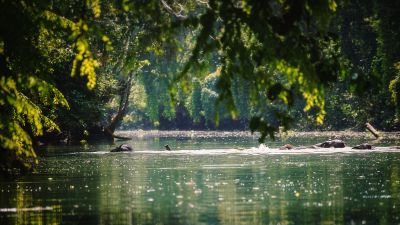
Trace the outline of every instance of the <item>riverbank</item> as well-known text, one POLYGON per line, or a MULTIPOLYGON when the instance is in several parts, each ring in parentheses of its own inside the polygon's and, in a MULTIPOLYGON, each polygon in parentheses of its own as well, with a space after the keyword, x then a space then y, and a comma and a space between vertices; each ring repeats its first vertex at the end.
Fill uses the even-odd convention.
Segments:
MULTIPOLYGON (((170 137, 181 138, 208 138, 215 137, 213 138, 222 137, 245 137, 257 139, 260 136, 259 133, 253 133, 253 134, 249 131, 201 131, 189 130, 185 131, 181 130, 168 130, 170 131, 162 130, 121 130, 116 132, 117 136, 118 135, 135 139, 138 138, 154 138, 159 137, 166 138, 170 137)), ((368 132, 340 131, 321 131, 305 132, 289 131, 289 132, 277 134, 276 137, 278 139, 295 138, 308 137, 322 138, 324 137, 330 139, 339 139, 358 138, 375 139, 373 135, 368 132)), ((400 132, 380 132, 384 139, 400 139, 400 132)))

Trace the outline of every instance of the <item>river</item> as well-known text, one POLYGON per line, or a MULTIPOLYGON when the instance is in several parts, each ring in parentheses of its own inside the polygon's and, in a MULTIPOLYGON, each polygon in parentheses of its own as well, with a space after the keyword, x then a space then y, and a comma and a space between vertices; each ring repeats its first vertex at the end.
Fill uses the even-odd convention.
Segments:
POLYGON ((390 146, 400 146, 400 135, 388 134, 388 138, 376 144, 376 148, 372 150, 332 149, 278 150, 282 144, 307 145, 332 138, 340 138, 350 145, 359 144, 370 140, 366 133, 325 133, 293 134, 259 145, 256 137, 244 132, 136 132, 120 132, 135 139, 126 142, 86 144, 75 146, 49 146, 42 149, 39 154, 40 165, 34 174, 19 177, 14 181, 0 180, 0 224, 187 224, 392 224, 400 224, 400 148, 390 146), (109 153, 110 149, 121 143, 131 144, 135 150, 131 153, 109 153), (164 144, 170 144, 172 151, 164 151, 164 144))

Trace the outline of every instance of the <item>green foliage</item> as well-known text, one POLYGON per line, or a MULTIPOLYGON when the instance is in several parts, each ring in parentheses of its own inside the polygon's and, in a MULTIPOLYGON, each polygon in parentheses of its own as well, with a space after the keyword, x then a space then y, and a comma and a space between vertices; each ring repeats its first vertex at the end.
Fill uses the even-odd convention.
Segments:
MULTIPOLYGON (((1 113, 0 130, 0 141, 1 171, 8 170, 12 168, 30 169, 38 163, 34 149, 35 143, 34 138, 41 135, 45 132, 59 131, 59 127, 53 122, 53 116, 45 113, 49 109, 59 106, 69 107, 64 96, 54 84, 53 80, 56 75, 57 64, 67 61, 71 55, 65 40, 68 39, 68 33, 73 33, 85 28, 83 21, 76 23, 62 15, 64 4, 59 4, 60 10, 55 10, 50 2, 0 1, 0 109, 1 113)), ((82 76, 88 76, 88 86, 93 88, 96 76, 94 72, 95 64, 87 47, 83 51, 81 45, 85 39, 79 38, 80 34, 76 34, 76 40, 71 44, 77 46, 83 58, 75 68, 79 68, 82 76), (84 60, 91 60, 92 65, 84 60)))
POLYGON ((147 105, 146 107, 147 115, 153 123, 158 124, 159 118, 159 108, 157 91, 154 90, 157 88, 155 81, 155 75, 151 73, 144 73, 141 77, 141 81, 142 81, 144 85, 147 98, 147 105))
POLYGON ((15 80, 11 77, 1 76, 0 81, 0 109, 1 113, 0 127, 1 131, 0 136, 1 162, 2 170, 16 166, 30 169, 32 165, 37 164, 36 154, 33 148, 32 136, 37 136, 42 135, 44 131, 59 130, 58 126, 49 118, 42 114, 42 110, 27 95, 35 93, 41 103, 48 106, 63 105, 67 107, 69 106, 62 94, 53 86, 44 81, 32 76, 15 80), (24 92, 19 91, 24 89, 24 92))
POLYGON ((232 92, 232 96, 234 103, 236 109, 237 109, 239 117, 246 120, 250 119, 252 109, 250 106, 250 83, 249 81, 244 79, 239 76, 232 78, 232 84, 231 88, 232 92))
MULTIPOLYGON (((223 1, 210 1, 208 9, 200 18, 201 31, 197 38, 197 42, 190 62, 194 63, 208 53, 214 50, 219 50, 221 58, 221 75, 218 87, 221 91, 220 96, 227 102, 227 106, 233 115, 236 115, 235 101, 232 94, 236 91, 232 83, 236 81, 238 75, 242 79, 249 80, 249 99, 259 108, 272 101, 263 94, 278 84, 274 81, 277 74, 281 74, 285 79, 285 84, 273 95, 279 98, 271 103, 290 105, 292 96, 289 90, 294 89, 299 89, 306 101, 305 111, 314 107, 318 109, 317 122, 321 124, 325 115, 324 88, 328 81, 333 81, 338 77, 339 64, 335 55, 336 49, 329 48, 332 44, 332 37, 328 31, 330 18, 336 9, 336 3, 332 1, 272 1, 248 1, 238 4, 234 1, 225 0, 223 1)), ((268 123, 262 114, 257 121, 264 124, 260 126, 253 126, 254 130, 271 135, 279 129, 279 125, 289 125, 288 112, 284 112, 284 108, 279 106, 276 114, 283 123, 268 123)), ((189 65, 183 72, 188 71, 189 65)))
POLYGON ((199 123, 201 118, 202 103, 201 98, 202 94, 201 89, 201 83, 199 79, 195 78, 193 78, 191 83, 192 87, 192 90, 191 94, 189 98, 188 107, 190 114, 193 119, 193 120, 195 123, 199 123))
POLYGON ((201 106, 203 110, 204 114, 204 118, 205 118, 207 123, 211 123, 215 121, 218 123, 218 121, 216 121, 218 110, 217 109, 218 91, 216 87, 216 84, 220 75, 220 71, 218 69, 217 71, 208 75, 205 79, 203 83, 203 87, 201 90, 201 106))
POLYGON ((359 105, 352 104, 354 109, 362 108, 366 115, 361 118, 359 123, 364 123, 366 119, 374 123, 379 129, 390 129, 400 125, 395 115, 398 110, 398 100, 395 96, 398 91, 396 87, 398 74, 396 68, 396 64, 400 59, 400 46, 397 40, 399 39, 399 24, 397 16, 400 11, 400 5, 398 2, 382 1, 352 1, 343 3, 338 10, 340 42, 347 69, 347 80, 350 84, 356 95, 360 96, 359 105))
POLYGON ((400 62, 399 62, 395 64, 396 70, 397 68, 397 73, 393 80, 390 81, 389 86, 389 90, 391 94, 391 99, 394 104, 396 107, 396 116, 397 121, 400 121, 400 62))
POLYGON ((171 120, 175 115, 175 110, 172 102, 171 97, 169 93, 169 82, 166 76, 165 76, 161 78, 158 87, 158 96, 159 96, 158 100, 160 105, 162 105, 162 113, 163 117, 168 119, 171 120))

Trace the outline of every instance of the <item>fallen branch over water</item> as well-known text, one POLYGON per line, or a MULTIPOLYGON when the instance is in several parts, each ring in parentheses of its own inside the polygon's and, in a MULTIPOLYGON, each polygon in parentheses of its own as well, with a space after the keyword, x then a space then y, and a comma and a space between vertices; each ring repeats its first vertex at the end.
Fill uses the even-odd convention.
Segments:
POLYGON ((367 122, 365 125, 368 131, 369 130, 375 137, 376 139, 381 138, 381 136, 377 130, 369 123, 367 122))
POLYGON ((127 137, 121 136, 114 134, 112 134, 112 137, 115 138, 123 140, 131 140, 132 138, 131 137, 127 137))
POLYGON ((110 130, 109 128, 105 128, 104 131, 105 134, 110 137, 123 140, 128 140, 132 139, 131 137, 127 137, 119 135, 117 135, 113 132, 115 131, 110 130))

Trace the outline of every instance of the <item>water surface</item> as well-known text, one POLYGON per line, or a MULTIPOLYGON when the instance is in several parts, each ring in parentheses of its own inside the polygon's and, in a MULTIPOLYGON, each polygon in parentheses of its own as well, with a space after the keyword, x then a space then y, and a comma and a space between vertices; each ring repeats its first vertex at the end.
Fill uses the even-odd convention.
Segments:
MULTIPOLYGON (((251 136, 238 136, 226 134, 198 136, 184 135, 155 136, 138 138, 128 142, 137 150, 132 153, 109 153, 110 149, 121 143, 74 146, 54 146, 43 149, 40 155, 41 164, 35 174, 19 178, 15 181, 0 181, 0 224, 400 224, 400 150, 390 146, 399 145, 398 137, 382 142, 373 150, 334 149, 290 151, 276 149, 283 143, 294 143, 298 145, 306 145, 319 142, 331 137, 296 137, 269 142, 264 146, 259 146, 257 139, 251 136), (162 150, 167 143, 174 149, 170 152, 162 150)), ((369 141, 362 137, 346 137, 345 142, 353 144, 369 141)))

